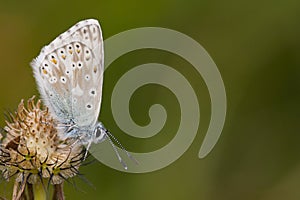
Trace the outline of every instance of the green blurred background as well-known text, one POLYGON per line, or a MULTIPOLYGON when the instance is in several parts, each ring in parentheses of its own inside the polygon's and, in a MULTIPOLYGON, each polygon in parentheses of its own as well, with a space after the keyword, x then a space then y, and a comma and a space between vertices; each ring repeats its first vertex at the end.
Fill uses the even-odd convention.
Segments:
MULTIPOLYGON (((76 187, 72 184, 65 184, 66 199, 158 199, 251 200, 256 199, 261 200, 300 199, 300 136, 299 132, 300 68, 300 28, 299 24, 300 14, 300 2, 289 0, 240 1, 236 0, 222 1, 177 0, 147 1, 98 1, 94 0, 76 1, 8 1, 0 0, 0 89, 1 93, 0 104, 1 112, 15 109, 22 98, 26 99, 38 93, 29 63, 37 55, 42 47, 78 21, 87 18, 96 18, 100 20, 103 31, 104 39, 128 29, 150 26, 170 28, 188 35, 199 42, 213 58, 223 77, 228 99, 228 111, 225 125, 221 138, 212 152, 205 159, 199 160, 197 155, 210 119, 210 104, 208 92, 204 82, 189 63, 173 54, 156 50, 141 50, 129 53, 116 60, 105 73, 103 101, 100 118, 129 151, 146 152, 161 148, 171 140, 176 133, 180 119, 179 105, 174 95, 165 86, 149 85, 139 88, 131 99, 130 111, 134 120, 141 125, 149 124, 148 109, 152 104, 159 103, 166 107, 169 116, 167 124, 159 134, 149 139, 138 139, 127 136, 119 129, 113 119, 110 108, 110 100, 113 87, 122 74, 139 64, 154 62, 162 63, 171 66, 183 74, 190 82, 197 94, 201 109, 201 119, 199 132, 192 145, 182 157, 169 166, 158 171, 144 174, 127 174, 109 168, 98 162, 82 167, 81 171, 93 186, 78 178, 75 179, 76 187)), ((10 199, 9 186, 3 187, 6 183, 1 181, 1 195, 10 199)), ((0 117, 0 125, 4 127, 4 113, 0 117)))

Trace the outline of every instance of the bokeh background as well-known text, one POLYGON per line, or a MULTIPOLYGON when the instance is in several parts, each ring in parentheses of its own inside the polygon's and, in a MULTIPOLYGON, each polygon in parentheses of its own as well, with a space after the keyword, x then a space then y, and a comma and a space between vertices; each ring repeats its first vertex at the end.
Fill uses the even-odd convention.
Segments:
MULTIPOLYGON (((100 118, 129 151, 146 152, 161 148, 175 136, 180 118, 179 104, 171 91, 164 87, 155 85, 146 85, 137 90, 130 101, 130 112, 137 124, 144 125, 149 124, 148 109, 153 103, 160 103, 165 107, 169 116, 166 125, 158 135, 148 139, 138 139, 127 136, 118 127, 113 119, 110 108, 111 93, 118 79, 127 71, 140 64, 152 62, 162 63, 173 67, 188 79, 196 92, 201 108, 201 118, 200 127, 196 138, 188 150, 180 159, 163 169, 145 174, 134 174, 122 173, 97 162, 81 168, 81 172, 91 184, 79 178, 75 178, 75 184, 65 183, 65 191, 67 199, 141 199, 148 200, 153 199, 254 200, 276 200, 287 199, 291 200, 300 198, 300 132, 300 109, 299 105, 300 97, 300 28, 299 24, 300 14, 300 2, 291 0, 240 1, 236 0, 223 1, 197 0, 107 1, 88 0, 82 1, 8 1, 0 0, 0 89, 1 93, 0 104, 0 126, 4 126, 4 111, 15 109, 22 98, 29 99, 33 94, 38 95, 35 83, 29 63, 37 55, 42 47, 78 21, 87 18, 96 18, 100 20, 103 31, 104 39, 123 31, 134 28, 151 26, 170 28, 188 35, 200 43, 209 53, 217 65, 223 78, 228 98, 228 109, 225 127, 219 141, 213 151, 203 160, 198 159, 198 152, 210 120, 210 102, 206 85, 190 64, 174 54, 157 50, 141 50, 129 53, 116 60, 105 73, 103 101, 100 118)), ((10 185, 1 181, 1 197, 10 198, 10 185)))

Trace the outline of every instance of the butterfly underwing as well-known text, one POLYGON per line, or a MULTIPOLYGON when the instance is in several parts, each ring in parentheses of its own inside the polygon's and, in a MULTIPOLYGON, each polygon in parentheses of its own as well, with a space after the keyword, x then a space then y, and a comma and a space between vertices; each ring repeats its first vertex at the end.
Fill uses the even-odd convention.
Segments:
MULTIPOLYGON (((88 150, 92 142, 98 143, 108 138, 114 149, 121 163, 127 168, 118 153, 116 147, 111 140, 111 137, 124 150, 122 146, 103 125, 98 119, 101 103, 102 90, 104 66, 104 58, 102 32, 98 21, 94 19, 87 19, 79 22, 53 40, 50 44, 44 47, 37 58, 33 60, 31 64, 38 87, 39 91, 44 102, 55 119, 58 121, 62 137, 69 138, 69 137, 76 138, 83 144, 86 145, 88 150)), ((128 156, 131 157, 127 151, 125 150, 128 156)))

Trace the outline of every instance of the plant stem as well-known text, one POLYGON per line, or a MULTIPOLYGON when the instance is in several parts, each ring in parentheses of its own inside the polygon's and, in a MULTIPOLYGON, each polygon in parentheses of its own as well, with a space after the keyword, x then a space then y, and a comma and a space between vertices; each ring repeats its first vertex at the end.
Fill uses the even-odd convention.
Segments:
POLYGON ((65 200, 63 189, 63 183, 59 184, 54 185, 54 187, 53 200, 65 200))
POLYGON ((33 185, 28 183, 27 182, 27 187, 28 199, 30 200, 34 200, 34 198, 33 185))
POLYGON ((35 183, 37 184, 33 184, 33 188, 34 198, 36 200, 46 200, 47 198, 46 192, 44 188, 42 183, 35 183))

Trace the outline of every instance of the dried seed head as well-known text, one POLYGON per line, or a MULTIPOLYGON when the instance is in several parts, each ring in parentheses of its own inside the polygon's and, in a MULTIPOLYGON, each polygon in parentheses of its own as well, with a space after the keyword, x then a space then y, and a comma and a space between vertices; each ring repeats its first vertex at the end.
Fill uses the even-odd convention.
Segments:
POLYGON ((3 177, 8 180, 15 175, 17 182, 27 182, 33 185, 44 178, 48 179, 51 184, 60 184, 65 180, 78 174, 78 169, 83 159, 84 151, 82 146, 73 139, 62 139, 60 138, 56 128, 56 122, 50 115, 47 108, 42 109, 40 100, 39 99, 35 105, 34 97, 28 100, 26 108, 22 99, 15 114, 10 114, 11 120, 6 122, 6 126, 4 128, 6 135, 2 138, 2 142, 0 148, 0 169, 3 173, 3 177))

